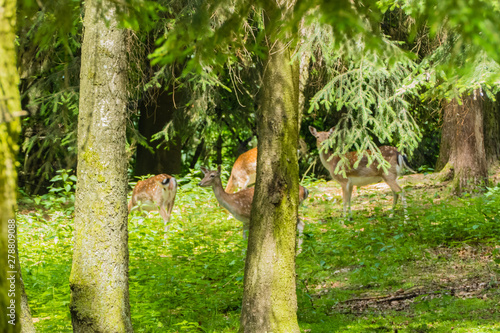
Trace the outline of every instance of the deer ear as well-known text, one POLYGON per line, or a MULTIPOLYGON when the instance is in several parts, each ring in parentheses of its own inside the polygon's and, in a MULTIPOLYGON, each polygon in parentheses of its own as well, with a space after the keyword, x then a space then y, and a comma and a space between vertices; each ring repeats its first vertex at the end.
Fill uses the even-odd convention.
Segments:
POLYGON ((202 166, 200 167, 201 171, 205 174, 208 173, 209 170, 206 168, 202 166))
POLYGON ((317 135, 317 131, 314 127, 310 126, 309 125, 309 130, 312 135, 315 136, 317 135))
POLYGON ((220 175, 221 171, 221 165, 218 165, 217 171, 220 175))
POLYGON ((328 134, 331 135, 334 131, 335 128, 333 127, 329 130, 328 134))

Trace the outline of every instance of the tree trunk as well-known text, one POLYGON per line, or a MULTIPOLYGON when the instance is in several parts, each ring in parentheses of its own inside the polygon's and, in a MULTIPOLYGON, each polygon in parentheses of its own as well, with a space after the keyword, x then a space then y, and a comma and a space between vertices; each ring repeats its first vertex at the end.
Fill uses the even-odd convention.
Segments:
POLYGON ((19 279, 20 283, 19 283, 21 298, 21 333, 32 333, 36 332, 33 321, 28 301, 27 295, 25 289, 24 283, 21 272, 21 268, 19 258, 17 251, 16 250, 17 261, 16 259, 17 265, 17 269, 19 273, 19 279))
POLYGON ((483 119, 483 110, 484 104, 483 99, 476 91, 470 96, 466 96, 462 97, 461 105, 455 100, 444 103, 443 131, 440 150, 440 154, 437 167, 442 167, 441 176, 442 179, 449 179, 453 178, 453 187, 455 195, 459 195, 465 192, 472 192, 483 189, 488 180, 486 157, 484 142, 483 119))
POLYGON ((460 195, 466 192, 470 193, 484 188, 488 181, 488 176, 486 158, 484 143, 483 120, 483 99, 475 91, 473 95, 462 98, 462 104, 460 107, 456 101, 454 109, 457 117, 455 174, 453 182, 454 193, 460 195))
POLYGON ((162 173, 173 174, 180 174, 182 162, 181 149, 181 136, 177 135, 167 142, 163 141, 151 141, 152 136, 157 133, 162 131, 169 122, 173 120, 176 109, 173 97, 171 93, 173 89, 167 90, 162 90, 153 95, 157 99, 141 103, 139 126, 139 132, 144 135, 147 141, 153 149, 153 153, 143 146, 138 146, 135 171, 136 175, 158 174, 162 173))
POLYGON ((456 101, 446 102, 443 102, 443 120, 441 134, 441 139, 439 155, 436 165, 436 171, 440 171, 440 175, 439 178, 443 181, 451 180, 454 176, 454 166, 456 159, 456 143, 457 123, 456 114, 454 113, 456 105, 456 101))
POLYGON ((202 153, 205 149, 205 140, 203 137, 200 142, 197 146, 192 160, 189 167, 190 169, 194 169, 199 158, 202 154, 202 153))
POLYGON ((71 296, 70 309, 74 332, 132 332, 129 301, 128 270, 127 189, 126 127, 127 111, 127 78, 126 37, 125 30, 117 28, 116 8, 108 1, 87 0, 85 4, 84 37, 82 48, 81 88, 78 127, 78 182, 75 204, 75 236, 73 260, 70 280, 71 296))
POLYGON ((299 67, 297 62, 291 64, 291 52, 283 41, 269 41, 269 45, 273 45, 266 62, 260 99, 260 108, 258 116, 258 143, 257 176, 250 225, 248 249, 246 261, 240 332, 260 332, 287 333, 300 332, 296 315, 297 307, 295 273, 295 253, 296 225, 298 214, 298 197, 299 193, 297 152, 298 140, 298 79, 299 67))
MULTIPOLYGON (((308 49, 303 51, 300 58, 299 83, 299 96, 298 100, 299 106, 299 125, 301 124, 301 120, 303 115, 306 111, 306 106, 308 106, 306 93, 306 89, 309 81, 309 68, 311 56, 311 51, 308 49)), ((301 44, 305 43, 307 39, 311 38, 312 32, 312 27, 305 27, 305 19, 302 19, 300 28, 301 44)))
POLYGON ((221 165, 222 163, 222 145, 223 143, 222 136, 220 133, 219 135, 216 142, 216 163, 217 165, 221 165))
POLYGON ((20 95, 18 90, 19 78, 16 67, 15 36, 16 1, 0 0, 0 33, 1 37, 0 42, 0 305, 3 317, 0 321, 0 332, 10 333, 23 331, 31 332, 33 325, 21 275, 21 271, 17 247, 17 230, 15 219, 17 184, 17 175, 15 163, 19 147, 17 143, 21 127, 19 117, 21 113, 20 95))
POLYGON ((489 165, 494 165, 498 163, 500 159, 500 94, 497 94, 495 102, 489 99, 484 99, 484 137, 486 156, 487 161, 489 165))

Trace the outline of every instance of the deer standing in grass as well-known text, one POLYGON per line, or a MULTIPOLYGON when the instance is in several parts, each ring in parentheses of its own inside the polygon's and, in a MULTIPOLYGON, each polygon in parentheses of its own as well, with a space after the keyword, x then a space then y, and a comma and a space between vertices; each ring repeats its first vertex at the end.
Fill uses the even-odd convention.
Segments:
MULTIPOLYGON (((402 155, 395 147, 389 146, 381 146, 379 149, 383 157, 390 165, 389 169, 385 173, 382 168, 379 168, 379 164, 376 160, 368 166, 368 158, 364 156, 357 167, 353 167, 358 159, 358 152, 350 152, 345 155, 348 161, 347 169, 345 171, 345 177, 341 174, 335 174, 335 170, 341 158, 338 156, 332 156, 332 153, 321 148, 323 144, 330 136, 333 133, 334 127, 327 132, 318 132, 314 127, 309 126, 310 133, 316 137, 318 150, 319 148, 321 162, 329 172, 332 178, 340 184, 342 189, 343 203, 343 216, 347 217, 347 207, 349 212, 349 218, 352 219, 351 202, 352 191, 354 186, 363 186, 383 181, 388 184, 393 193, 393 211, 395 207, 400 194, 406 214, 406 200, 402 189, 397 182, 397 179, 405 167, 412 172, 415 173, 412 169, 408 167, 406 156, 402 155)), ((367 154, 372 154, 368 150, 367 154)))
POLYGON ((177 183, 175 178, 166 174, 160 174, 138 182, 134 188, 131 199, 128 204, 128 212, 130 213, 134 206, 140 206, 141 209, 149 211, 158 209, 164 221, 165 238, 169 228, 169 224, 177 190, 177 183))
POLYGON ((256 176, 257 154, 257 148, 254 148, 240 155, 236 160, 233 166, 229 180, 225 190, 228 193, 232 193, 236 190, 244 189, 255 182, 256 176))
MULTIPOLYGON (((204 167, 200 167, 205 176, 198 185, 202 187, 207 187, 211 186, 220 205, 227 209, 235 218, 243 223, 243 236, 246 240, 248 230, 254 193, 255 188, 249 188, 241 190, 235 193, 228 193, 224 190, 220 176, 221 168, 219 165, 217 170, 210 170, 204 167)), ((302 186, 299 187, 299 204, 303 202, 308 196, 308 190, 302 186)), ((304 224, 299 218, 297 224, 297 229, 299 232, 299 236, 303 234, 304 224)), ((298 249, 300 250, 301 240, 299 237, 298 249)))

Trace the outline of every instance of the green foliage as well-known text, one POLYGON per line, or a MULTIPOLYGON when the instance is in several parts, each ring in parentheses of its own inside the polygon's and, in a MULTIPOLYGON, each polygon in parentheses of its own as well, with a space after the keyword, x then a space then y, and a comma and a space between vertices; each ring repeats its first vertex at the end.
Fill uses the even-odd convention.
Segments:
POLYGON ((66 170, 58 170, 57 173, 58 175, 54 177, 50 180, 53 184, 49 188, 49 193, 57 193, 61 197, 67 197, 71 203, 74 203, 74 192, 76 189, 76 183, 77 179, 75 175, 69 175, 74 170, 66 170))
POLYGON ((410 1, 391 1, 380 1, 381 10, 401 8, 402 13, 408 17, 406 26, 409 46, 413 48, 421 58, 419 65, 420 75, 414 75, 413 84, 426 89, 422 93, 422 99, 445 99, 459 98, 463 95, 476 94, 485 95, 494 100, 494 95, 500 88, 500 72, 498 52, 491 47, 492 43, 498 43, 500 36, 496 17, 500 14, 500 9, 496 2, 478 0, 466 2, 444 1, 428 1, 417 3, 410 1), (422 53, 418 54, 421 48, 426 50, 422 53))
POLYGON ((57 175, 50 180, 51 184, 48 188, 48 193, 41 195, 36 195, 32 197, 28 197, 22 189, 21 192, 24 196, 21 201, 25 204, 33 204, 41 209, 44 209, 53 212, 59 211, 71 215, 74 210, 75 194, 77 178, 73 173, 73 170, 67 170, 63 169, 56 171, 57 175))
MULTIPOLYGON (((320 104, 328 110, 334 106, 339 112, 344 107, 347 111, 342 116, 328 142, 328 148, 336 155, 341 156, 341 160, 336 169, 336 173, 345 172, 345 166, 350 164, 344 155, 355 147, 359 153, 368 150, 379 153, 374 137, 383 142, 391 144, 396 140, 396 146, 401 152, 409 154, 417 147, 420 136, 419 128, 409 111, 409 104, 406 99, 408 95, 417 95, 416 86, 408 82, 408 78, 415 65, 400 52, 394 45, 387 50, 400 58, 399 62, 389 57, 382 57, 378 54, 368 51, 361 46, 359 50, 360 58, 350 57, 346 65, 338 69, 329 83, 315 94, 311 101, 309 112, 319 109, 320 104)), ((371 164, 375 159, 384 169, 389 167, 388 163, 384 160, 380 154, 359 154, 358 163, 365 155, 371 164)), ((340 62, 343 55, 339 53, 337 56, 340 62)))
POLYGON ((498 15, 500 11, 500 7, 497 1, 481 0, 462 1, 446 0, 429 0, 418 2, 406 0, 384 0, 377 2, 383 11, 400 7, 410 16, 414 19, 416 24, 413 27, 412 35, 415 36, 418 29, 423 26, 428 26, 431 38, 444 31, 455 31, 461 36, 461 40, 454 44, 452 54, 455 56, 462 53, 463 47, 469 46, 478 47, 483 50, 493 59, 497 62, 500 62, 500 57, 495 46, 500 43, 500 28, 498 24, 498 15))
POLYGON ((76 123, 78 115, 78 102, 79 94, 75 91, 65 91, 49 96, 40 97, 32 103, 40 103, 38 112, 35 115, 23 118, 23 123, 25 138, 22 146, 23 158, 23 170, 22 175, 26 182, 30 183, 30 189, 37 188, 36 192, 49 177, 58 169, 74 167, 77 153, 76 148, 76 123), (37 179, 39 183, 34 183, 37 179))
POLYGON ((42 53, 56 44, 62 45, 66 52, 73 54, 71 48, 72 40, 74 36, 79 34, 78 29, 80 22, 80 13, 81 5, 79 1, 69 0, 20 0, 18 3, 18 21, 22 30, 32 24, 35 26, 30 27, 30 38, 39 46, 42 53))
POLYGON ((29 110, 29 116, 22 119, 23 132, 22 151, 19 157, 21 163, 20 178, 26 190, 31 193, 42 193, 57 169, 75 168, 76 164, 76 140, 79 94, 78 90, 80 65, 79 51, 81 47, 82 22, 80 18, 80 5, 79 1, 19 1, 19 15, 25 15, 18 25, 19 59, 19 70, 21 78, 21 90, 23 108, 29 110))
POLYGON ((31 311, 38 332, 72 332, 70 315, 68 310, 70 298, 69 279, 71 268, 71 262, 73 242, 73 224, 71 214, 63 210, 58 204, 54 203, 56 196, 47 198, 47 194, 41 202, 42 207, 35 205, 36 209, 31 209, 17 215, 18 231, 18 242, 24 281, 31 311))
POLYGON ((500 65, 491 58, 486 56, 486 53, 476 48, 466 47, 460 55, 453 54, 451 47, 452 41, 448 42, 436 49, 433 53, 423 60, 420 66, 421 72, 426 74, 415 77, 415 83, 428 89, 421 96, 422 99, 440 99, 445 98, 449 100, 473 93, 475 96, 480 97, 485 96, 495 101, 495 95, 500 89, 500 65))
MULTIPOLYGON (((341 225, 341 205, 337 187, 332 191, 333 182, 318 181, 306 176, 303 184, 309 189, 310 195, 298 212, 306 224, 302 253, 296 259, 299 326, 312 332, 363 332, 400 330, 404 332, 449 332, 452 326, 459 331, 489 332, 499 328, 499 313, 491 311, 500 298, 494 288, 487 291, 488 298, 461 298, 445 295, 436 299, 425 294, 403 311, 377 310, 355 313, 338 309, 347 301, 367 293, 387 293, 401 288, 406 289, 421 285, 435 287, 434 280, 453 278, 447 267, 471 265, 464 274, 472 279, 500 266, 492 262, 481 268, 484 264, 472 257, 464 260, 452 257, 454 253, 476 248, 499 258, 494 248, 500 238, 499 220, 500 192, 498 187, 491 188, 486 195, 473 198, 447 199, 439 190, 434 197, 431 190, 406 187, 409 206, 409 220, 405 223, 399 212, 389 218, 390 199, 379 190, 358 193, 354 200, 354 221, 341 225)), ((167 241, 163 236, 163 221, 156 211, 146 216, 134 211, 129 218, 130 266, 129 270, 130 298, 133 324, 136 332, 237 332, 242 294, 244 260, 246 245, 241 236, 243 226, 218 205, 211 189, 199 188, 200 173, 194 171, 178 179, 180 184, 167 241)), ((71 332, 71 324, 68 306, 73 227, 70 216, 55 205, 48 209, 38 206, 19 212, 19 248, 26 287, 37 329, 43 332, 71 332)), ((72 181, 69 171, 60 171, 54 182, 54 188, 64 188, 64 182, 72 181)), ((64 190, 54 191, 61 195, 64 190)))
MULTIPOLYGON (((219 138, 224 138, 222 154, 226 161, 232 154, 231 148, 255 134, 255 98, 260 87, 261 59, 267 54, 263 14, 265 10, 270 15, 267 30, 281 38, 290 33, 298 38, 302 19, 315 30, 296 53, 311 52, 313 58, 311 91, 315 94, 307 121, 316 125, 340 120, 330 144, 340 154, 353 149, 377 151, 378 142, 392 144, 411 154, 421 136, 419 128, 426 127, 426 133, 438 131, 435 120, 426 116, 436 105, 426 108, 421 99, 453 98, 472 91, 490 96, 498 90, 498 12, 497 2, 413 1, 298 1, 291 17, 273 11, 274 2, 255 1, 245 2, 124 1, 129 17, 122 26, 141 29, 141 33, 156 25, 151 38, 161 37, 151 56, 155 69, 133 63, 134 99, 139 99, 144 90, 169 86, 180 87, 185 95, 178 112, 189 119, 189 126, 174 128, 171 123, 156 137, 169 140, 174 130, 183 130, 185 163, 203 137, 210 149, 219 138), (385 11, 400 7, 407 18, 409 39, 397 39, 380 31, 385 11), (447 39, 422 57, 415 35, 443 37, 443 30, 447 39), (148 77, 142 71, 154 71, 148 77)), ((445 262, 438 249, 483 246, 489 249, 499 242, 499 188, 491 188, 484 197, 449 199, 423 192, 409 197, 409 221, 388 217, 386 198, 375 194, 359 195, 364 207, 355 214, 355 221, 340 225, 340 197, 322 189, 326 184, 307 176, 302 180, 311 193, 300 213, 306 222, 304 248, 297 261, 300 326, 315 332, 361 332, 405 330, 411 332, 487 331, 498 330, 499 315, 488 311, 498 303, 499 294, 488 294, 493 300, 444 298, 427 301, 423 299, 405 312, 342 313, 334 307, 366 291, 411 287, 413 276, 422 275, 422 263, 436 267, 445 262)), ((22 16, 19 37, 22 90, 31 115, 24 120, 24 154, 19 158, 28 184, 35 179, 51 180, 50 192, 41 196, 24 195, 18 216, 20 253, 27 292, 40 332, 71 332, 68 308, 73 226, 69 217, 73 210, 75 178, 68 169, 75 166, 76 119, 78 111, 79 59, 82 26, 80 1, 21 1, 32 12, 19 11, 22 16)), ((239 325, 245 244, 241 237, 241 224, 217 206, 212 190, 197 188, 198 177, 192 171, 179 179, 180 185, 167 243, 163 236, 163 222, 157 213, 145 217, 133 212, 129 221, 130 271, 130 295, 133 325, 138 332, 236 332, 239 325)), ((498 271, 499 249, 488 252, 495 260, 498 271)), ((298 40, 291 40, 289 46, 296 48, 298 40)), ((432 147, 437 138, 423 143, 432 147)))
MULTIPOLYGON (((22 83, 20 88, 23 100, 23 107, 29 111, 30 116, 23 119, 23 150, 19 158, 21 165, 20 175, 26 191, 36 194, 42 192, 57 169, 75 168, 76 164, 76 141, 79 95, 80 58, 82 37, 84 9, 81 1, 67 0, 44 1, 36 0, 18 0, 18 18, 19 69, 22 83)), ((139 29, 146 31, 157 22, 158 16, 165 8, 155 1, 139 0, 112 1, 107 2, 115 5, 124 27, 139 29)), ((102 1, 96 0, 100 5, 102 1)))

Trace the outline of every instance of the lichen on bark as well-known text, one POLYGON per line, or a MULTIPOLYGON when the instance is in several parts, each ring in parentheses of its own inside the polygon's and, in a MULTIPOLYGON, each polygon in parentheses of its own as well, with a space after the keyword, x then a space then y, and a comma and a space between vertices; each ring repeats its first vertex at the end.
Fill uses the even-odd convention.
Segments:
POLYGON ((257 177, 250 223, 249 239, 245 271, 244 292, 241 319, 240 332, 259 332, 290 333, 299 332, 296 312, 297 308, 295 277, 295 241, 299 191, 297 151, 299 123, 298 90, 298 62, 291 62, 291 51, 282 40, 274 40, 268 44, 274 47, 269 50, 264 72, 257 123, 258 139, 257 177))
POLYGON ((132 332, 128 287, 128 262, 127 197, 126 116, 127 90, 126 31, 118 28, 115 7, 111 1, 89 0, 85 2, 84 37, 82 48, 82 59, 80 101, 78 125, 78 183, 75 200, 75 236, 72 268, 70 278, 71 297, 70 308, 74 332, 132 332))

